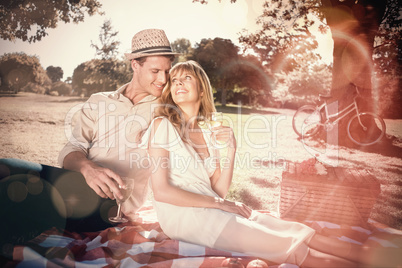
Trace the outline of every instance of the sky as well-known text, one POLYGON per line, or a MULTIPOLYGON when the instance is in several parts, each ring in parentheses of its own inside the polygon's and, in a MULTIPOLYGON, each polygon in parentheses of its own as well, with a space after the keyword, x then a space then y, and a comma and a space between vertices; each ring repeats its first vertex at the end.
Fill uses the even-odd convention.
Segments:
MULTIPOLYGON (((15 52, 24 52, 29 55, 35 55, 39 57, 41 64, 45 70, 48 66, 62 67, 64 73, 63 80, 72 75, 74 70, 78 65, 95 57, 95 49, 91 47, 91 42, 99 44, 99 35, 101 26, 106 19, 110 19, 114 30, 119 32, 117 36, 120 42, 119 53, 122 57, 127 52, 131 51, 131 39, 135 33, 144 29, 156 28, 164 30, 171 43, 180 38, 187 38, 193 46, 204 38, 213 38, 218 37, 232 40, 234 44, 240 46, 238 40, 239 34, 244 28, 251 33, 256 32, 260 26, 256 26, 256 19, 262 12, 262 4, 265 0, 238 0, 233 4, 228 0, 209 0, 208 4, 192 3, 192 0, 99 0, 102 4, 104 15, 86 16, 84 21, 77 24, 59 22, 57 28, 47 30, 48 35, 38 42, 29 44, 18 40, 14 42, 0 40, 0 54, 15 52)), ((320 43, 319 50, 325 61, 330 62, 332 53, 332 42, 328 36, 323 36, 320 43)))

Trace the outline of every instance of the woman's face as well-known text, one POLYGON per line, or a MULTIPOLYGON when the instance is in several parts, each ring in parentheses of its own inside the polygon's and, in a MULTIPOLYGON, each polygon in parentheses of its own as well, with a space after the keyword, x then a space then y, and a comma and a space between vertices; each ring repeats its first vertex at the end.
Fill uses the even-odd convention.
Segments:
POLYGON ((175 74, 172 74, 171 79, 171 92, 173 101, 179 106, 185 103, 195 104, 200 102, 200 98, 204 92, 200 92, 199 85, 197 78, 189 72, 185 71, 180 71, 175 74))

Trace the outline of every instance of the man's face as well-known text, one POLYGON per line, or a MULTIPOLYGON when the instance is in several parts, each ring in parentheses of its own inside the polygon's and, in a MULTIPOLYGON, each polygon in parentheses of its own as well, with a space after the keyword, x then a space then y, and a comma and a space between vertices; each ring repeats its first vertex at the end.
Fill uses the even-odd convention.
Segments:
POLYGON ((134 72, 134 77, 140 90, 145 93, 158 97, 162 94, 162 91, 167 82, 169 78, 169 72, 172 63, 170 58, 162 56, 148 56, 142 66, 138 62, 134 61, 132 65, 134 72))

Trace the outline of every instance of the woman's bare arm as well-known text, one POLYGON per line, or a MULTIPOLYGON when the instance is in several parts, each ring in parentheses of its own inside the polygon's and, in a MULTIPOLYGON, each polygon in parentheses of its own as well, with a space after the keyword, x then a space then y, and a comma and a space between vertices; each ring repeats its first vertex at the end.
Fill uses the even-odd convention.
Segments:
MULTIPOLYGON (((210 196, 190 192, 182 189, 170 184, 169 179, 169 152, 161 147, 149 146, 148 152, 150 158, 152 174, 151 175, 151 183, 155 201, 163 202, 178 206, 191 207, 214 208, 238 214, 247 218, 251 215, 251 209, 239 202, 234 202, 210 196)), ((153 132, 149 140, 151 141, 154 134, 160 123, 158 119, 153 126, 153 132)))

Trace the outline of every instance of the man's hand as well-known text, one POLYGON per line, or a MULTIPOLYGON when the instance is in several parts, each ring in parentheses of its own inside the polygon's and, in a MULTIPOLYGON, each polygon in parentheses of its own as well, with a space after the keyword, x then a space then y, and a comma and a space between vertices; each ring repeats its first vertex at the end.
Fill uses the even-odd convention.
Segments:
POLYGON ((123 198, 118 186, 124 186, 124 183, 118 174, 107 168, 101 167, 96 164, 88 159, 87 159, 85 154, 77 151, 78 152, 73 152, 67 155, 64 159, 63 167, 67 169, 73 170, 81 173, 84 177, 88 186, 92 188, 100 197, 114 199, 113 193, 119 197, 119 198, 123 198))
POLYGON ((119 189, 119 185, 124 186, 124 182, 121 180, 120 176, 108 168, 104 168, 96 165, 96 164, 92 162, 88 165, 86 167, 81 169, 81 172, 85 178, 87 183, 100 197, 114 199, 114 194, 122 199, 123 197, 119 189))

